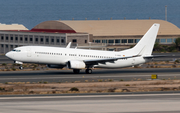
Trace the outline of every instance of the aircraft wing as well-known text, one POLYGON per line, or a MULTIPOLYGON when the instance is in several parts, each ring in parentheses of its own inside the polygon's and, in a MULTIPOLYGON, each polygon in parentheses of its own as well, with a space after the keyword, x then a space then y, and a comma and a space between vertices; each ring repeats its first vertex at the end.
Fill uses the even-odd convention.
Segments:
POLYGON ((136 56, 128 56, 126 57, 119 57, 106 59, 98 59, 88 60, 84 60, 84 63, 87 65, 97 65, 99 63, 106 64, 104 63, 109 62, 113 63, 113 62, 118 60, 119 59, 125 59, 134 57, 138 57, 136 56))

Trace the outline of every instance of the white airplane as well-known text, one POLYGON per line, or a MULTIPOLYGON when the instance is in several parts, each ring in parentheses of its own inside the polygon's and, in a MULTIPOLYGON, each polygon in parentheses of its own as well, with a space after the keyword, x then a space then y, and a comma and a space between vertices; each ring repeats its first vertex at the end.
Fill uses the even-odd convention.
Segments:
POLYGON ((20 69, 23 69, 22 64, 25 63, 29 63, 46 64, 50 68, 62 68, 67 66, 69 69, 73 69, 74 74, 75 73, 79 73, 81 69, 86 69, 86 74, 91 74, 92 72, 92 68, 120 68, 133 66, 145 63, 150 61, 155 57, 159 57, 157 56, 152 56, 152 52, 157 35, 160 26, 161 25, 156 23, 152 25, 152 26, 146 33, 142 38, 133 48, 122 51, 117 52, 113 51, 109 51, 91 50, 80 49, 70 48, 71 43, 70 42, 66 48, 55 47, 37 46, 24 46, 15 48, 11 51, 7 53, 6 54, 7 57, 15 61, 15 63, 20 64, 21 64, 20 69))

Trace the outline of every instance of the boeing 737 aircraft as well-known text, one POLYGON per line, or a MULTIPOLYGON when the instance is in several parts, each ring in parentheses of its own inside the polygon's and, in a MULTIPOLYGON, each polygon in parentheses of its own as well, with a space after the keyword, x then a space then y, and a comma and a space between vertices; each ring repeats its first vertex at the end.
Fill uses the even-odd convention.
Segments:
POLYGON ((160 25, 155 23, 152 26, 142 38, 133 48, 122 51, 114 52, 116 51, 110 51, 90 50, 82 49, 70 48, 71 43, 70 42, 66 48, 55 47, 37 46, 26 46, 18 47, 7 53, 6 54, 7 57, 15 61, 15 63, 20 64, 21 64, 20 69, 23 69, 22 64, 25 63, 29 63, 46 64, 50 68, 62 68, 67 66, 69 69, 73 69, 74 74, 75 73, 79 73, 81 69, 86 69, 85 73, 90 74, 92 73, 92 68, 117 68, 128 67, 137 65, 145 63, 151 61, 155 56, 151 55, 160 25))

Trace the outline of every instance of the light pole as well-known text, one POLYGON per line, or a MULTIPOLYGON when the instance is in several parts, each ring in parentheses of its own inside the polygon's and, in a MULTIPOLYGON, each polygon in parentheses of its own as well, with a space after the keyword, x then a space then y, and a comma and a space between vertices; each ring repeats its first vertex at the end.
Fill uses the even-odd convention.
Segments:
POLYGON ((167 21, 167 4, 165 7, 165 21, 167 21))

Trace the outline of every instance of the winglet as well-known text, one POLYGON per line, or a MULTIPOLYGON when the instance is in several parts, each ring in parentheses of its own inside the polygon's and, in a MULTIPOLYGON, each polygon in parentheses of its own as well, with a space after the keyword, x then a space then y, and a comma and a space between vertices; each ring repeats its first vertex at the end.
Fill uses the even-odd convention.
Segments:
POLYGON ((77 46, 74 48, 77 49, 78 45, 77 43, 77 46))
POLYGON ((70 48, 71 44, 71 42, 69 42, 67 46, 66 47, 66 48, 70 48))

